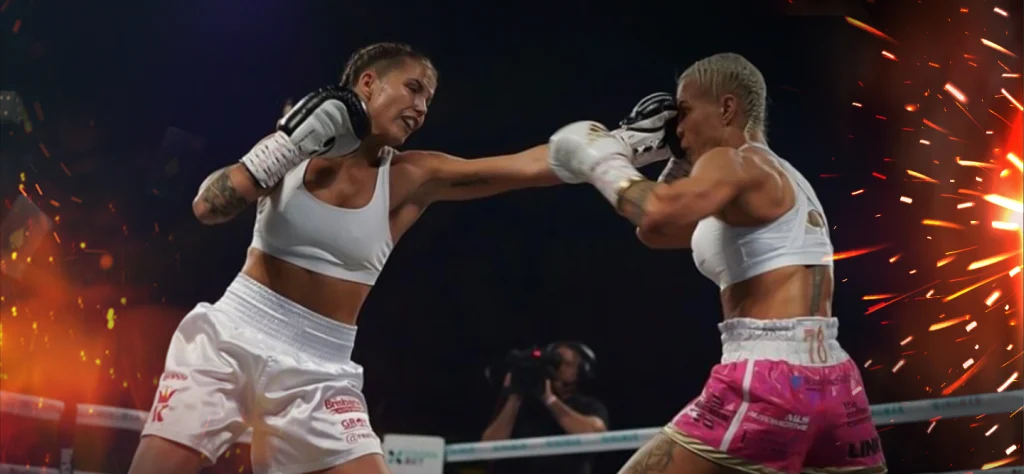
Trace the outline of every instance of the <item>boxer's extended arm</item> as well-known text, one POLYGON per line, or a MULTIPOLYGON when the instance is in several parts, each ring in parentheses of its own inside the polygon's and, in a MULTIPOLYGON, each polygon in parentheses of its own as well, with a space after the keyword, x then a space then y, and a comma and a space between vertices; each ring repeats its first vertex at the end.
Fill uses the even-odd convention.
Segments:
POLYGON ((493 422, 486 428, 482 435, 482 441, 492 441, 509 439, 519 410, 522 402, 521 396, 517 394, 510 394, 500 412, 493 422))
POLYGON ((573 409, 555 397, 547 406, 561 427, 569 434, 578 434, 608 431, 604 422, 600 417, 584 415, 573 409))
POLYGON ((692 233, 696 223, 704 218, 718 213, 745 190, 761 181, 762 170, 751 171, 744 165, 742 157, 735 149, 722 147, 711 150, 699 159, 690 176, 677 180, 670 184, 657 183, 639 179, 618 193, 618 211, 638 226, 638 234, 642 241, 663 242, 667 239, 678 242, 687 239, 692 233))
POLYGON ((428 170, 428 181, 421 190, 425 198, 430 202, 468 200, 486 197, 509 191, 526 188, 557 185, 563 183, 552 171, 548 163, 548 145, 541 145, 515 154, 477 159, 464 159, 436 152, 421 152, 428 170))
POLYGON ((259 198, 268 194, 274 188, 264 189, 258 185, 249 171, 240 163, 235 163, 214 172, 203 181, 193 202, 193 211, 198 220, 204 224, 211 225, 227 222, 259 198))

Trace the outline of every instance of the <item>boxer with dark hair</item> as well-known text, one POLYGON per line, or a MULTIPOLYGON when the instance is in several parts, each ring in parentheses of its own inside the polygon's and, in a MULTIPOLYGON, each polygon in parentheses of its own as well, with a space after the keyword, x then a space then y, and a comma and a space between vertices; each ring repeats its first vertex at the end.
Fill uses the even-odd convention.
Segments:
POLYGON ((550 139, 552 168, 567 181, 586 180, 595 186, 623 216, 636 224, 639 239, 655 248, 692 248, 697 269, 719 286, 725 321, 719 325, 724 353, 700 396, 689 404, 653 439, 629 460, 620 473, 716 474, 721 473, 884 473, 887 469, 858 367, 837 342, 838 322, 832 315, 833 251, 824 210, 808 180, 767 146, 765 138, 766 85, 760 70, 740 55, 724 52, 698 61, 679 77, 677 107, 675 132, 685 153, 669 163, 680 171, 666 171, 661 183, 648 181, 634 168, 635 152, 595 122, 577 122, 561 129, 550 139), (688 173, 682 159, 693 166, 688 173))
POLYGON ((200 303, 180 322, 168 350, 164 372, 130 474, 195 473, 215 460, 249 428, 253 428, 252 459, 255 473, 387 473, 379 441, 371 427, 363 394, 363 368, 351 360, 359 311, 398 240, 433 202, 482 198, 511 190, 561 183, 549 168, 547 144, 509 155, 467 160, 436 152, 395 150, 423 124, 437 86, 437 71, 426 56, 401 43, 380 43, 358 50, 346 65, 340 84, 310 93, 287 112, 275 133, 263 139, 236 163, 215 171, 202 184, 192 206, 195 216, 206 225, 227 222, 254 202, 258 203, 252 242, 243 268, 217 303, 200 303))

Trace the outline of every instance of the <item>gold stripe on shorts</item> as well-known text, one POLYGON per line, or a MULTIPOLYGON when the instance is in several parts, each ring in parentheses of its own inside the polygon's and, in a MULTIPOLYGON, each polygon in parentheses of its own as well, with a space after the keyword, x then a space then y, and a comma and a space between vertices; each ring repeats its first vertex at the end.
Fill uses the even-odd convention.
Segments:
POLYGON ((671 439, 695 454, 716 464, 752 474, 786 474, 771 468, 734 457, 717 449, 711 447, 683 433, 673 425, 670 424, 663 427, 663 433, 671 439))
POLYGON ((887 465, 883 464, 881 465, 871 466, 819 468, 805 468, 800 472, 803 474, 888 474, 887 465))

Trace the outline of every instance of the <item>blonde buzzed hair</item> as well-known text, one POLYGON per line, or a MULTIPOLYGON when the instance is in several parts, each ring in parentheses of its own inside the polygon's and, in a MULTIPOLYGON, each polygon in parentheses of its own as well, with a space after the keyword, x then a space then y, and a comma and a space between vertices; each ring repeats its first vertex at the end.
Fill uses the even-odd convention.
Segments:
POLYGON ((760 132, 764 134, 766 123, 767 90, 764 78, 760 70, 744 57, 735 53, 719 53, 696 62, 684 71, 679 78, 679 85, 686 79, 691 79, 706 93, 716 100, 725 94, 733 94, 739 101, 747 121, 745 128, 746 133, 760 132))

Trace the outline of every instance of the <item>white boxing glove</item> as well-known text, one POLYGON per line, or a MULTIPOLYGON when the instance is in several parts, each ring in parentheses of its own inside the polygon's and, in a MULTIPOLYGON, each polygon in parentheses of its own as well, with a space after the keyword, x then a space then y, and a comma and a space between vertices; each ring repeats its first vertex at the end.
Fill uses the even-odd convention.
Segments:
POLYGON ((306 159, 315 156, 342 156, 355 151, 370 131, 370 121, 365 105, 354 91, 340 86, 330 86, 316 91, 306 96, 289 111, 278 123, 278 131, 258 144, 240 160, 260 186, 266 189, 272 187, 292 168, 306 159))
POLYGON ((580 121, 564 126, 552 135, 549 141, 549 163, 556 175, 565 182, 575 183, 587 181, 593 184, 612 205, 617 207, 620 192, 631 183, 645 179, 631 164, 632 152, 631 148, 618 138, 611 135, 605 127, 599 123, 590 121, 580 121))
POLYGON ((675 137, 676 120, 678 113, 674 97, 669 93, 658 92, 647 96, 640 100, 627 117, 620 122, 620 128, 610 132, 633 149, 633 163, 635 167, 642 167, 649 164, 681 156, 671 142, 675 137))

